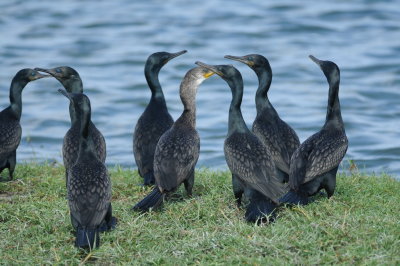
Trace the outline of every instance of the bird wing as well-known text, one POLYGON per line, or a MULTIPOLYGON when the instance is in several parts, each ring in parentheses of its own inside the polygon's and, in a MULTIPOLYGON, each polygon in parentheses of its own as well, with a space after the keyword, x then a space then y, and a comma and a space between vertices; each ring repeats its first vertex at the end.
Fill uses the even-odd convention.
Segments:
POLYGON ((95 146, 96 152, 96 154, 99 160, 103 163, 105 162, 106 158, 106 144, 104 136, 102 134, 91 121, 90 123, 90 133, 89 133, 92 137, 95 146))
POLYGON ((292 155, 290 164, 289 181, 289 185, 291 189, 296 190, 304 181, 306 173, 306 169, 309 155, 312 150, 313 146, 313 139, 316 138, 315 134, 310 137, 296 149, 292 155))
MULTIPOLYGON (((290 164, 290 160, 292 155, 296 149, 300 146, 300 142, 298 137, 296 133, 287 123, 282 120, 281 119, 279 124, 278 122, 279 129, 280 128, 279 132, 281 132, 283 140, 284 145, 285 143, 285 148, 287 155, 287 160, 288 164, 290 164)), ((286 172, 289 173, 289 172, 290 171, 286 172)))
POLYGON ((164 134, 160 139, 157 145, 154 157, 154 173, 157 184, 161 190, 171 191, 178 187, 187 177, 193 170, 198 160, 200 148, 200 139, 196 130, 189 130, 179 129, 177 130, 173 127, 164 134))
POLYGON ((327 172, 332 169, 338 166, 341 161, 345 155, 348 147, 348 141, 346 135, 336 132, 337 134, 332 135, 332 134, 323 138, 326 141, 319 141, 312 151, 310 152, 306 169, 306 174, 304 182, 308 182, 317 176, 327 172))
POLYGON ((141 176, 143 176, 149 171, 153 171, 153 163, 155 150, 158 142, 161 136, 172 126, 173 122, 172 117, 168 113, 157 116, 150 112, 149 113, 145 111, 139 119, 135 127, 133 142, 133 150, 135 158, 136 163, 141 176))
POLYGON ((285 155, 285 148, 283 143, 278 140, 280 133, 276 131, 275 126, 270 126, 262 121, 256 120, 253 124, 253 132, 268 149, 273 160, 277 168, 278 168, 284 172, 289 173, 289 160, 286 160, 285 155))
POLYGON ((19 145, 21 139, 22 131, 19 121, 15 120, 11 120, 3 121, 5 120, 0 120, 0 148, 1 146, 0 154, 0 158, 4 156, 3 155, 7 157, 9 153, 10 153, 16 150, 19 145))
POLYGON ((336 167, 340 163, 346 152, 348 144, 346 136, 337 132, 330 132, 322 130, 309 137, 304 143, 303 142, 293 154, 291 159, 289 183, 291 188, 296 190, 301 184, 305 183, 322 174, 336 167))
POLYGON ((78 163, 69 170, 68 187, 68 199, 71 213, 78 221, 81 225, 88 226, 98 226, 103 220, 108 208, 111 198, 111 185, 105 166, 101 164, 97 165, 96 168, 86 167, 82 163, 78 163))
POLYGON ((233 174, 238 176, 246 185, 260 192, 272 200, 276 202, 283 194, 287 192, 286 185, 279 182, 275 170, 275 166, 272 160, 269 152, 257 137, 251 133, 250 134, 234 133, 225 140, 224 150, 226 159, 228 166, 233 174))
POLYGON ((79 146, 79 128, 73 128, 71 127, 67 132, 65 136, 64 135, 62 150, 63 156, 63 160, 65 168, 68 169, 74 165, 76 161, 78 156, 79 146))

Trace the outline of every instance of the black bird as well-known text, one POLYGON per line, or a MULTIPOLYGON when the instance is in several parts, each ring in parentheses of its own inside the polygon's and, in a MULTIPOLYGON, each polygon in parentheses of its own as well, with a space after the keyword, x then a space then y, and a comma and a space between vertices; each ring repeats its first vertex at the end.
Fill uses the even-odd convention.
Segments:
POLYGON ((20 143, 22 131, 20 123, 20 120, 22 112, 22 91, 26 85, 30 82, 41 78, 48 77, 47 75, 43 75, 32 69, 27 68, 19 71, 17 73, 12 80, 10 88, 10 105, 2 111, 0 113, 0 174, 7 167, 9 171, 9 176, 8 180, 12 180, 16 164, 16 151, 20 143))
POLYGON ((346 153, 348 146, 348 140, 346 136, 340 108, 339 95, 340 71, 337 65, 330 61, 322 61, 310 55, 311 60, 315 62, 321 69, 325 75, 329 84, 329 91, 327 113, 325 123, 321 130, 310 137, 300 145, 300 146, 294 153, 291 159, 289 180, 290 190, 281 200, 282 203, 306 205, 309 201, 308 197, 316 194, 320 190, 325 188, 328 198, 334 194, 336 183, 336 174, 340 163, 346 153))
MULTIPOLYGON (((68 183, 68 169, 73 166, 78 156, 78 152, 80 135, 80 122, 73 119, 74 111, 73 103, 71 101, 69 108, 71 119, 71 127, 64 137, 62 150, 63 154, 63 160, 66 171, 66 183, 68 183)), ((83 84, 79 74, 76 70, 68 66, 61 66, 51 69, 35 68, 35 70, 47 73, 54 77, 63 85, 67 92, 72 93, 83 93, 83 84)), ((106 157, 106 143, 104 137, 94 124, 90 120, 89 129, 89 134, 93 140, 95 149, 95 153, 101 162, 105 163, 106 157)))
POLYGON ((164 65, 172 59, 187 52, 186 50, 175 53, 161 52, 154 53, 147 58, 144 71, 146 79, 152 95, 147 107, 137 122, 133 135, 133 152, 140 176, 144 178, 144 185, 151 185, 155 183, 153 164, 154 158, 154 154, 158 140, 172 125, 174 123, 173 119, 169 113, 166 104, 163 92, 158 78, 159 72, 164 65))
POLYGON ((151 208, 156 208, 160 206, 164 200, 165 195, 176 190, 183 181, 186 190, 189 196, 192 194, 192 189, 194 182, 194 170, 199 156, 200 146, 200 139, 197 130, 195 129, 196 123, 196 106, 195 99, 198 87, 206 78, 210 77, 213 73, 206 69, 201 67, 195 67, 187 72, 180 86, 180 95, 184 108, 182 115, 178 118, 171 128, 162 135, 156 147, 154 158, 154 173, 156 185, 151 193, 133 207, 134 210, 146 212, 151 208))
POLYGON ((217 74, 228 83, 232 92, 232 99, 229 111, 228 133, 224 145, 225 158, 232 175, 233 191, 238 204, 240 206, 243 193, 249 198, 250 202, 247 208, 245 216, 246 220, 252 222, 256 222, 265 221, 264 216, 271 216, 266 219, 274 220, 275 210, 279 202, 279 198, 288 191, 287 184, 281 183, 276 174, 276 168, 269 151, 265 145, 260 141, 258 137, 247 128, 240 109, 243 93, 243 82, 241 74, 237 69, 230 65, 209 65, 199 62, 195 63, 201 66, 207 68, 217 74))
POLYGON ((289 177, 290 159, 293 153, 298 147, 300 143, 299 139, 295 131, 285 122, 280 118, 277 112, 268 99, 268 93, 272 79, 272 71, 269 62, 264 56, 256 54, 249 54, 242 57, 226 55, 225 58, 241 62, 249 66, 257 75, 259 83, 255 98, 257 113, 256 119, 253 123, 252 130, 254 133, 267 147, 271 153, 272 158, 277 168, 278 177, 284 182, 288 182, 289 177))
POLYGON ((75 111, 72 116, 80 123, 80 131, 79 146, 77 158, 74 164, 68 171, 68 177, 67 192, 72 224, 76 229, 76 237, 75 246, 82 248, 94 248, 100 246, 100 239, 99 232, 102 231, 103 222, 104 220, 111 230, 116 224, 116 217, 112 217, 111 196, 111 182, 105 165, 97 156, 95 146, 92 138, 89 133, 91 117, 91 110, 89 98, 85 95, 81 93, 69 93, 62 89, 58 90, 73 103, 75 111))

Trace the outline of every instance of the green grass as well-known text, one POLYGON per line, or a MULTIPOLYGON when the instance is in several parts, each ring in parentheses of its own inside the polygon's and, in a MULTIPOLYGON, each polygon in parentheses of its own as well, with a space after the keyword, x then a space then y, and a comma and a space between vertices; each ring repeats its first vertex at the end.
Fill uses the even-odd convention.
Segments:
POLYGON ((329 200, 324 197, 305 207, 296 207, 280 211, 276 222, 266 226, 258 226, 244 222, 244 210, 236 208, 231 189, 229 172, 221 172, 204 169, 197 171, 193 197, 188 199, 182 187, 173 199, 165 204, 163 210, 144 214, 133 213, 129 209, 151 189, 138 186, 141 181, 136 171, 124 170, 117 167, 110 170, 113 186, 113 214, 119 218, 119 224, 116 230, 101 235, 102 247, 89 253, 75 248, 65 191, 64 170, 63 166, 35 165, 17 165, 14 182, 0 183, 0 264, 79 264, 85 262, 104 264, 165 264, 169 265, 198 264, 268 264, 272 265, 297 264, 384 264, 391 265, 400 264, 400 182, 386 175, 370 176, 359 174, 338 177, 338 184, 335 196, 329 200))

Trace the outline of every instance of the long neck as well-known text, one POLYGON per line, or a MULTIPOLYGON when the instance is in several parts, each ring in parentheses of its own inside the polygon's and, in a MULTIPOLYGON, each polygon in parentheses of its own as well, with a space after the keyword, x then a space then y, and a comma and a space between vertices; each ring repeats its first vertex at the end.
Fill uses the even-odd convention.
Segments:
POLYGON ((231 87, 232 95, 232 100, 230 106, 229 112, 228 131, 228 135, 230 135, 234 132, 240 132, 244 133, 244 132, 248 131, 248 129, 243 118, 241 110, 241 105, 243 93, 243 83, 236 82, 228 85, 231 87))
POLYGON ((75 109, 73 103, 71 103, 69 107, 70 117, 71 123, 71 127, 75 127, 76 126, 80 128, 81 126, 81 121, 79 121, 78 117, 79 115, 75 109))
POLYGON ((88 154, 90 153, 94 150, 92 149, 93 145, 92 141, 89 135, 89 125, 91 120, 91 116, 90 112, 86 113, 83 113, 81 117, 80 125, 81 125, 80 131, 79 150, 79 157, 83 156, 83 154, 88 154))
POLYGON ((9 98, 10 96, 10 103, 11 109, 18 120, 20 120, 22 112, 22 99, 21 94, 23 89, 27 84, 27 83, 22 81, 13 79, 11 85, 9 98))
MULTIPOLYGON (((75 79, 70 78, 67 82, 63 83, 65 89, 70 93, 83 93, 83 84, 81 79, 79 78, 73 78, 75 79)), ((76 118, 74 114, 75 113, 74 106, 72 102, 70 102, 69 109, 71 121, 72 125, 74 120, 75 122, 76 120, 76 118)))
POLYGON ((160 102, 164 102, 165 104, 165 100, 163 92, 158 77, 160 69, 153 66, 150 66, 146 65, 145 70, 145 77, 152 94, 151 99, 160 102))
POLYGON ((257 113, 259 113, 265 108, 273 108, 269 101, 268 96, 268 92, 271 84, 272 78, 272 72, 269 66, 268 67, 268 68, 256 72, 257 76, 258 76, 259 84, 256 94, 255 98, 257 113))
POLYGON ((182 102, 184 106, 184 110, 178 121, 189 125, 195 129, 196 123, 196 96, 197 90, 201 82, 199 79, 197 79, 190 75, 187 75, 182 82, 180 88, 180 97, 182 102))
POLYGON ((73 78, 75 79, 70 79, 67 84, 64 85, 65 88, 68 92, 73 93, 83 93, 83 84, 81 79, 79 78, 73 78))
POLYGON ((332 124, 336 126, 343 127, 343 123, 341 115, 340 104, 338 95, 339 91, 339 80, 336 81, 329 84, 329 92, 328 103, 326 119, 325 125, 330 125, 332 124))

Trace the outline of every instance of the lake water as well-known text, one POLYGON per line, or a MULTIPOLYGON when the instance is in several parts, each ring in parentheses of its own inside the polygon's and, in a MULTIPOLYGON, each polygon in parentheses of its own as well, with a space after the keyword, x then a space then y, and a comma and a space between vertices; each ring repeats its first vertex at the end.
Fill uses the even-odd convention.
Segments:
MULTIPOLYGON (((197 60, 212 64, 233 64, 242 72, 245 86, 242 108, 244 118, 250 127, 255 117, 254 95, 258 84, 256 76, 246 65, 222 58, 225 54, 238 55, 260 53, 269 59, 274 75, 269 95, 271 101, 282 118, 294 128, 302 141, 321 128, 324 122, 326 110, 328 87, 322 72, 308 57, 309 53, 321 59, 335 61, 341 70, 340 100, 350 146, 341 169, 347 170, 352 159, 360 171, 400 175, 400 1, 333 1, 317 3, 313 1, 181 1, 41 1, 21 0, 0 2, 0 87, 0 109, 8 105, 9 84, 17 71, 27 67, 52 67, 69 64, 80 73, 84 83, 84 88, 92 103, 92 120, 105 136, 108 150, 107 163, 111 165, 119 164, 125 167, 135 167, 132 151, 132 133, 137 120, 151 97, 143 74, 144 62, 151 53, 159 51, 175 52, 187 48, 188 53, 169 62, 160 72, 160 79, 171 115, 176 119, 183 109, 178 92, 181 79, 197 60)), ((18 149, 18 161, 49 161, 62 162, 61 151, 62 139, 69 126, 68 101, 56 91, 62 86, 54 79, 44 79, 28 84, 23 93, 23 112, 22 117, 23 139, 18 149)), ((228 85, 219 77, 213 77, 201 84, 197 99, 197 127, 201 137, 201 153, 198 165, 218 169, 226 169, 223 151, 223 143, 227 130, 228 111, 231 95, 228 85)))

